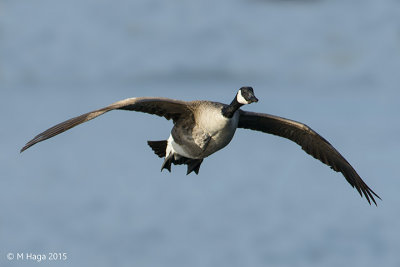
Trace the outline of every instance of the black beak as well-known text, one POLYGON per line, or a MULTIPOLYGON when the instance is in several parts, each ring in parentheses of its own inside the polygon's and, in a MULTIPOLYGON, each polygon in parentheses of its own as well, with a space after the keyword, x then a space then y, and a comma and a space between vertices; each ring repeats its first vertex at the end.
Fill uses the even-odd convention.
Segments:
POLYGON ((250 101, 251 103, 256 102, 258 102, 258 100, 254 95, 250 97, 250 101))

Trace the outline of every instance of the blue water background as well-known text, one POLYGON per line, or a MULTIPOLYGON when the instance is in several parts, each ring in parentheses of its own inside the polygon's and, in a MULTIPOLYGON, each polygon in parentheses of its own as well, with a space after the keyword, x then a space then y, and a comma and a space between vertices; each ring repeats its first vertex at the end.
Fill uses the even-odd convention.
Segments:
POLYGON ((85 0, 54 1, 0 0, 0 266, 34 266, 32 261, 7 260, 6 253, 33 253, 66 252, 67 261, 41 262, 44 266, 219 266, 351 266, 355 267, 400 266, 400 159, 400 1, 349 0, 343 1, 192 0, 139 0, 135 1, 85 0), (205 160, 198 175, 187 175, 184 166, 173 166, 173 173, 159 172, 162 162, 147 146, 146 141, 167 139, 172 124, 164 119, 145 114, 115 111, 33 147, 22 154, 18 151, 31 137, 59 122, 128 97, 141 96, 162 96, 186 100, 206 99, 229 103, 240 86, 251 85, 260 101, 243 109, 274 114, 306 123, 330 141, 350 162, 371 188, 382 197, 377 206, 370 206, 340 175, 306 154, 295 144, 282 138, 241 129, 228 147, 205 160))

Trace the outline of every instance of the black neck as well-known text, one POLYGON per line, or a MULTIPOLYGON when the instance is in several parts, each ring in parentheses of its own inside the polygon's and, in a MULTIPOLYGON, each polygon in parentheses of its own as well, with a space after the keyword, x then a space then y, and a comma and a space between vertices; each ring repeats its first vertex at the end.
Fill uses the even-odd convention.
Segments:
POLYGON ((226 106, 222 109, 222 115, 227 118, 232 118, 234 114, 243 104, 240 104, 237 100, 236 95, 235 97, 231 103, 230 105, 226 106))

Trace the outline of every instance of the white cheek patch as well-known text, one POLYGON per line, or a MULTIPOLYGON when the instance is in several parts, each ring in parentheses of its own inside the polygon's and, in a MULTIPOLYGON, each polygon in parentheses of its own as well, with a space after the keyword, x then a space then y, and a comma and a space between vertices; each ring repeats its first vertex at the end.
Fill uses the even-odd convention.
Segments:
POLYGON ((250 103, 242 96, 242 92, 240 89, 237 95, 237 99, 238 103, 245 105, 250 103))

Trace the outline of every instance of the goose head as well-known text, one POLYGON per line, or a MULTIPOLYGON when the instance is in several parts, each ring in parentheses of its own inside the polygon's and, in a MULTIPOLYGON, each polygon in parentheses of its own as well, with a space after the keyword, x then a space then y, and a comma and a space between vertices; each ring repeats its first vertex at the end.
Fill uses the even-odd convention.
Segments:
POLYGON ((238 91, 235 97, 231 103, 230 105, 226 105, 222 110, 222 115, 227 118, 232 118, 232 117, 237 110, 242 106, 248 104, 250 104, 254 102, 258 102, 258 99, 255 97, 254 92, 252 87, 241 87, 238 91))
POLYGON ((258 99, 255 97, 254 92, 252 87, 241 87, 237 93, 236 98, 236 100, 239 104, 244 105, 249 104, 254 102, 258 102, 258 99))

